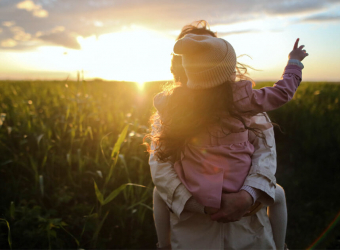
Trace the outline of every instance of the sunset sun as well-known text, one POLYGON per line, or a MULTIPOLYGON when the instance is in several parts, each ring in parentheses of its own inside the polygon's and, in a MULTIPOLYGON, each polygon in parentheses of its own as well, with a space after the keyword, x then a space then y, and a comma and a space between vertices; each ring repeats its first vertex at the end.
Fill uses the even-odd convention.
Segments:
POLYGON ((82 66, 88 77, 93 77, 98 76, 106 80, 119 80, 134 81, 141 84, 146 81, 162 79, 170 79, 170 56, 173 44, 172 40, 156 32, 140 28, 133 28, 119 32, 102 35, 98 37, 92 36, 86 38, 78 37, 78 41, 81 46, 79 53, 81 60, 82 66), (168 57, 168 61, 163 59, 168 57))

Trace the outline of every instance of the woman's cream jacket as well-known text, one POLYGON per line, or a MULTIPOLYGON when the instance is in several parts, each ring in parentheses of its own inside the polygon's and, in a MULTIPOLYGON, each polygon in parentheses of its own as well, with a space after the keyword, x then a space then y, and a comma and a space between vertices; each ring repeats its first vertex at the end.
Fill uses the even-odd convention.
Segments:
MULTIPOLYGON (((165 201, 171 212, 170 216, 171 226, 171 243, 172 249, 275 249, 270 222, 266 212, 266 206, 254 215, 247 217, 243 217, 240 221, 228 223, 219 223, 211 220, 208 215, 184 211, 184 207, 191 195, 178 178, 174 169, 170 163, 166 163, 158 162, 153 153, 151 152, 149 162, 153 181, 161 197, 165 201)), ((244 184, 262 191, 262 195, 258 200, 267 206, 274 202, 275 196, 276 179, 274 175, 276 171, 276 152, 274 134, 273 128, 267 115, 258 115, 253 117, 251 126, 261 128, 266 136, 267 143, 272 147, 266 147, 261 139, 254 136, 250 139, 255 147, 255 151, 252 157, 252 166, 246 179, 244 184)), ((159 129, 160 125, 156 120, 152 128, 154 133, 159 129)))

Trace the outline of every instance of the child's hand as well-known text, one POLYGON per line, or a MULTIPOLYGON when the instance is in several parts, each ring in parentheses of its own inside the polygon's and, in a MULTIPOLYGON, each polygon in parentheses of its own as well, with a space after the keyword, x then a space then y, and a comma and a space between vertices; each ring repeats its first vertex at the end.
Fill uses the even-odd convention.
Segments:
POLYGON ((296 59, 300 61, 302 61, 305 57, 309 55, 310 54, 306 53, 306 50, 302 50, 302 49, 304 46, 305 45, 300 45, 302 46, 298 47, 299 39, 300 38, 298 38, 295 43, 292 51, 291 51, 289 55, 289 59, 296 59))

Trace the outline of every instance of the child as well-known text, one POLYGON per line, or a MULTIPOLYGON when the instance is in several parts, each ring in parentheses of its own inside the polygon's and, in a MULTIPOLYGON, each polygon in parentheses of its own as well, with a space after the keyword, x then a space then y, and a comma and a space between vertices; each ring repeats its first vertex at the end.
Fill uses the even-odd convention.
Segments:
MULTIPOLYGON (((254 148, 248 138, 248 132, 251 131, 265 140, 263 133, 258 129, 250 127, 250 118, 258 113, 273 110, 283 105, 291 99, 300 83, 301 77, 302 60, 308 55, 296 41, 282 80, 278 81, 275 86, 253 91, 251 81, 235 82, 236 55, 233 48, 227 41, 211 36, 189 34, 177 41, 174 47, 174 52, 181 55, 184 68, 188 79, 186 87, 175 88, 171 94, 167 95, 160 93, 155 98, 154 103, 159 113, 162 124, 161 132, 153 136, 153 141, 156 145, 156 154, 160 161, 170 161, 174 163, 174 168, 179 178, 196 200, 207 208, 207 213, 214 213, 220 208, 222 192, 230 193, 238 192, 242 186, 250 168, 252 155, 254 148)), ((156 227, 160 246, 166 246, 170 244, 167 224, 168 212, 165 205, 155 191, 154 198, 154 207, 156 227), (163 226, 159 221, 166 219, 163 226)), ((271 220, 275 242, 275 231, 279 232, 283 240, 276 242, 277 248, 282 249, 285 235, 284 223, 273 220, 282 211, 286 212, 283 191, 278 187, 276 201, 270 208, 271 220)))

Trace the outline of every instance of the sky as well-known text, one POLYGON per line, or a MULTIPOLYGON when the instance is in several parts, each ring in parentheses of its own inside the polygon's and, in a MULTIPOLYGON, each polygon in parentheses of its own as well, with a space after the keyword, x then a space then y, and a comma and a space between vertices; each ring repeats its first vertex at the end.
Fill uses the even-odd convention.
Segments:
POLYGON ((309 55, 304 61, 303 81, 340 81, 340 0, 193 0, 0 0, 0 79, 26 79, 37 80, 58 79, 75 79, 78 71, 83 71, 85 79, 101 78, 107 80, 118 80, 142 82, 161 80, 171 80, 170 66, 171 54, 175 40, 183 26, 202 19, 208 22, 212 31, 217 32, 218 36, 230 42, 238 55, 246 54, 250 57, 240 57, 239 61, 250 65, 258 71, 250 71, 252 78, 259 81, 266 80, 274 81, 280 79, 288 58, 288 54, 292 49, 296 38, 300 38, 300 45, 304 45, 309 55))

